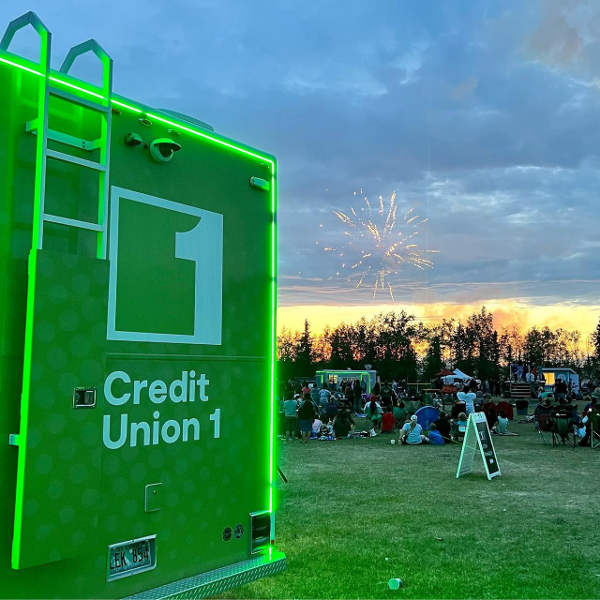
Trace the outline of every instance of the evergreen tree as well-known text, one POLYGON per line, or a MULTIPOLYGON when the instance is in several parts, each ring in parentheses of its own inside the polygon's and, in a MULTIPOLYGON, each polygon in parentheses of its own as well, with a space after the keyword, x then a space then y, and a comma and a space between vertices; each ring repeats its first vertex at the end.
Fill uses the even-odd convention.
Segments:
POLYGON ((313 340, 310 331, 310 326, 308 321, 306 318, 304 325, 304 329, 298 338, 296 349, 296 365, 295 372, 301 376, 307 376, 311 374, 313 358, 313 340))
POLYGON ((443 362, 441 353, 440 336, 434 336, 428 348, 425 360, 423 375, 423 380, 428 381, 433 378, 436 373, 443 369, 443 362))
POLYGON ((594 356, 600 360, 600 319, 591 337, 592 344, 594 349, 594 356))

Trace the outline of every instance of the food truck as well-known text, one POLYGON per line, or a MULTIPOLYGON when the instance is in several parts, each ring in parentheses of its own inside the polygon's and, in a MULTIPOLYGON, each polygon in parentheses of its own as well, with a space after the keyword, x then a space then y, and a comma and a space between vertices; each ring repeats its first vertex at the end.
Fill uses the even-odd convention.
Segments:
POLYGON ((0 247, 0 598, 202 598, 285 569, 285 555, 275 548, 273 381, 275 364, 276 265, 276 159, 271 155, 218 135, 205 123, 115 95, 112 88, 113 61, 94 39, 71 48, 59 70, 50 68, 52 34, 31 11, 10 23, 0 43, 0 247), (40 59, 37 63, 11 53, 14 38, 31 26, 39 35, 40 59), (102 67, 102 82, 93 85, 72 76, 72 65, 89 53, 102 67), (238 391, 249 387, 262 390, 252 411, 241 409, 246 400, 238 391))
POLYGON ((562 379, 568 386, 570 385, 573 392, 577 393, 580 391, 579 386, 579 375, 573 369, 565 367, 548 367, 540 369, 541 374, 543 374, 544 382, 544 392, 550 392, 554 390, 554 386, 558 379, 562 379))
POLYGON ((364 393, 371 393, 373 387, 377 381, 377 374, 375 370, 321 370, 316 372, 316 384, 320 389, 325 382, 331 389, 340 389, 343 382, 360 380, 364 393))

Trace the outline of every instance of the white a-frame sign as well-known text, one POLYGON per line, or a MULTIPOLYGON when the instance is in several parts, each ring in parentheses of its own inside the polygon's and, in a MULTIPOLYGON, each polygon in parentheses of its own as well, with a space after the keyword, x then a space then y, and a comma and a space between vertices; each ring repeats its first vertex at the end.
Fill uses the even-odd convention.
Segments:
POLYGON ((488 479, 501 475, 500 469, 492 441, 490 432, 484 412, 479 412, 470 414, 468 420, 456 476, 457 478, 472 471, 475 454, 479 448, 488 479))

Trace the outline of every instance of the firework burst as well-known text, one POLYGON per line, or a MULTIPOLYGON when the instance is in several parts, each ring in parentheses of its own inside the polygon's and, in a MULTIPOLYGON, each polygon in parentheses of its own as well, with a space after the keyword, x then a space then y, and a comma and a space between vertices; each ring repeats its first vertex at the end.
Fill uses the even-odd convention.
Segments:
POLYGON ((419 234, 419 227, 428 221, 415 213, 414 207, 410 208, 403 216, 397 217, 398 207, 394 191, 389 201, 385 202, 381 195, 378 200, 378 206, 374 208, 368 197, 364 195, 364 205, 358 209, 351 207, 349 214, 339 211, 333 211, 345 228, 343 233, 347 241, 339 246, 324 247, 324 251, 337 253, 342 260, 341 268, 348 273, 348 281, 357 281, 356 289, 372 285, 374 299, 379 292, 387 291, 394 302, 393 287, 389 280, 393 275, 397 275, 404 265, 410 265, 421 270, 433 269, 433 262, 426 257, 440 251, 420 248, 416 239, 419 234))

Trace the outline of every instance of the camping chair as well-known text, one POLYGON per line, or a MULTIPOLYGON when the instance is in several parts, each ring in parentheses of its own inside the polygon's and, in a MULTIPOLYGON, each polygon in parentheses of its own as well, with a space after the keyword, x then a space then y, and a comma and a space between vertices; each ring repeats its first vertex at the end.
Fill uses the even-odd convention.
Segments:
POLYGON ((498 413, 502 410, 504 410, 506 414, 508 419, 512 421, 514 417, 513 407, 511 403, 504 401, 502 401, 497 404, 496 408, 496 412, 498 413))
POLYGON ((443 406, 444 410, 448 407, 452 408, 455 402, 455 400, 451 394, 446 393, 443 397, 442 404, 442 408, 443 406))
POLYGON ((551 418, 550 414, 540 414, 536 416, 534 422, 535 426, 540 436, 541 442, 545 444, 546 443, 546 439, 544 434, 551 434, 553 426, 553 422, 551 418))
POLYGON ((467 425, 468 421, 462 422, 457 421, 453 419, 452 424, 451 432, 454 442, 462 443, 466 434, 467 425))
POLYGON ((552 428, 551 428, 553 448, 560 444, 570 444, 575 450, 576 443, 571 420, 566 414, 556 414, 552 420, 552 428))
POLYGON ((408 400, 408 399, 404 401, 405 403, 405 408, 407 417, 408 416, 414 414, 415 412, 419 407, 419 402, 415 400, 408 400))

